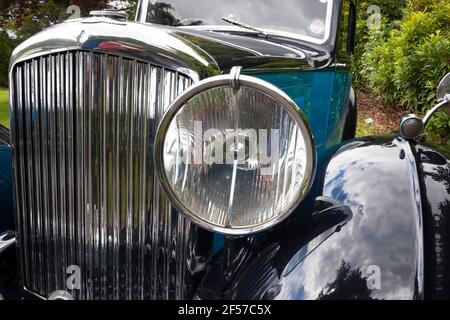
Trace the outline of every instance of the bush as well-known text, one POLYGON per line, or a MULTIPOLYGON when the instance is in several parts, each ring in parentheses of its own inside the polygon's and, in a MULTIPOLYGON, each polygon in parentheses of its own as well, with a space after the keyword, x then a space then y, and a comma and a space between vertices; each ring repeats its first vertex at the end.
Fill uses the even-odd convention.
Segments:
MULTIPOLYGON (((397 26, 391 30, 386 31, 389 27, 388 22, 384 19, 381 30, 370 30, 367 37, 369 41, 365 51, 361 56, 359 65, 361 82, 380 97, 384 103, 391 105, 400 105, 407 111, 423 113, 430 109, 436 102, 436 97, 435 93, 440 80, 450 71, 450 0, 428 1, 411 1, 408 5, 405 17, 397 26), (413 11, 419 7, 424 11, 413 11)), ((433 135, 449 136, 449 118, 442 115, 435 118, 430 126, 430 130, 433 135)))
POLYGON ((365 88, 365 80, 361 72, 364 63, 366 62, 362 60, 362 54, 368 51, 382 39, 386 39, 389 35, 390 31, 397 27, 397 21, 403 18, 404 9, 407 5, 407 0, 400 0, 396 1, 388 0, 368 0, 359 2, 357 17, 356 48, 355 52, 354 75, 354 84, 357 89, 365 88), (370 20, 374 18, 373 13, 369 9, 371 6, 375 6, 379 7, 381 16, 381 28, 376 30, 370 30, 369 25, 370 20))
POLYGON ((408 5, 408 9, 410 12, 419 11, 428 11, 433 10, 434 5, 438 3, 441 0, 409 0, 408 5))
POLYGON ((0 29, 0 87, 7 87, 8 85, 8 73, 10 56, 11 56, 13 48, 13 43, 6 32, 0 29))

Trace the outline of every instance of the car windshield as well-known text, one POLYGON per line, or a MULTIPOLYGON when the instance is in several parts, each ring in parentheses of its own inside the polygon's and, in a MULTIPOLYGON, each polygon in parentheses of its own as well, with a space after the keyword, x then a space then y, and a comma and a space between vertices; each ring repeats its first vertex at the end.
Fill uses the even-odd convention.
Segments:
POLYGON ((267 33, 301 39, 316 43, 323 43, 327 41, 330 34, 332 4, 332 0, 202 0, 172 0, 158 1, 148 0, 147 22, 180 27, 194 27, 212 30, 225 28, 222 26, 231 26, 230 21, 247 25, 267 33), (223 18, 229 19, 228 23, 223 18))

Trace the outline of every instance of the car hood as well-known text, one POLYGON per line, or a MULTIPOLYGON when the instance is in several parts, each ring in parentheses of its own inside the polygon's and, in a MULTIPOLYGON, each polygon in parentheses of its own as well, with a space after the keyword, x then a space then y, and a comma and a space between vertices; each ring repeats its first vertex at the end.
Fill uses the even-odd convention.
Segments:
POLYGON ((11 67, 18 62, 38 57, 42 55, 70 50, 86 50, 114 54, 150 62, 166 66, 185 74, 196 80, 227 72, 234 66, 238 65, 243 67, 246 72, 259 71, 267 71, 284 69, 299 70, 312 70, 329 65, 331 60, 329 53, 302 45, 291 43, 287 40, 260 38, 253 35, 236 35, 228 33, 182 28, 176 28, 158 25, 119 21, 102 17, 92 17, 80 19, 70 20, 58 25, 53 26, 35 35, 16 48, 11 61, 11 67))
POLYGON ((241 65, 248 70, 293 69, 311 70, 325 67, 331 63, 330 54, 326 51, 300 43, 296 41, 283 38, 267 38, 258 36, 253 33, 242 33, 237 34, 237 31, 216 31, 200 30, 185 28, 169 28, 175 35, 191 43, 207 53, 213 58, 222 71, 227 71, 237 65, 241 65))

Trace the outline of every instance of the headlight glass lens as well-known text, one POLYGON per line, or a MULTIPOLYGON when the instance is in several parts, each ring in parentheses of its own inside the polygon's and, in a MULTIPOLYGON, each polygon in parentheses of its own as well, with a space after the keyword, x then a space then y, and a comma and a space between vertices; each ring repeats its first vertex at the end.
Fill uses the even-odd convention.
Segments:
POLYGON ((315 164, 314 148, 312 140, 306 125, 297 107, 292 102, 289 107, 263 90, 243 85, 237 91, 226 84, 198 93, 183 103, 172 117, 164 133, 162 145, 162 182, 181 211, 185 213, 206 228, 223 233, 234 234, 252 233, 265 228, 289 214, 304 197, 309 188, 315 164))

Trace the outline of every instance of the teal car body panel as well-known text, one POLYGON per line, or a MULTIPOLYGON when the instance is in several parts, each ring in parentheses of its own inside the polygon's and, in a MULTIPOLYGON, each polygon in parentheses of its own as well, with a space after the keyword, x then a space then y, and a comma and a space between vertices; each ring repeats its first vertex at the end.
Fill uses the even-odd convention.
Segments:
POLYGON ((11 150, 9 146, 5 146, 0 144, 0 234, 5 231, 14 229, 13 203, 12 194, 12 161, 11 150))
POLYGON ((322 71, 299 71, 284 73, 280 73, 260 74, 255 76, 276 86, 289 95, 307 117, 312 130, 318 154, 320 155, 325 151, 341 143, 345 119, 345 115, 347 111, 351 84, 351 73, 343 71, 322 71))

